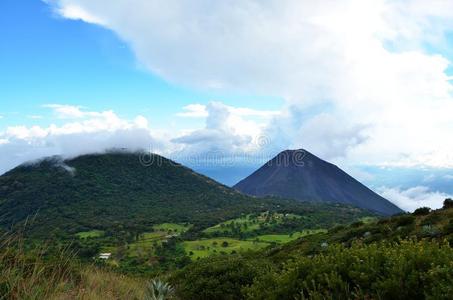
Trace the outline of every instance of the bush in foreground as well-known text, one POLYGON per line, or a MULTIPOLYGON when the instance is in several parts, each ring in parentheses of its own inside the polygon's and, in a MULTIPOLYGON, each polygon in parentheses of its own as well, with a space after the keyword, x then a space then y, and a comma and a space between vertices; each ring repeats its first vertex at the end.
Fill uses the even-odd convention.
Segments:
POLYGON ((214 299, 218 300, 225 299, 242 299, 243 297, 241 290, 243 286, 252 285, 254 278, 258 277, 268 270, 270 266, 267 262, 263 262, 239 256, 238 254, 233 256, 220 256, 203 259, 193 263, 184 269, 175 273, 170 280, 175 284, 177 296, 181 299, 207 300, 214 299))
POLYGON ((351 248, 345 248, 337 245, 329 248, 325 253, 317 255, 311 258, 305 256, 287 264, 281 272, 270 272, 255 281, 253 285, 244 288, 245 297, 251 299, 393 299, 449 299, 453 293, 453 249, 446 243, 441 243, 425 241, 403 241, 399 243, 376 243, 369 245, 354 244, 351 248))
POLYGON ((198 261, 178 272, 170 279, 176 288, 176 294, 182 299, 276 299, 448 299, 453 295, 453 250, 446 242, 404 240, 397 242, 380 242, 367 245, 357 242, 348 248, 335 243, 313 256, 307 256, 301 253, 295 254, 283 264, 272 262, 272 257, 260 256, 235 256, 213 257, 198 261))

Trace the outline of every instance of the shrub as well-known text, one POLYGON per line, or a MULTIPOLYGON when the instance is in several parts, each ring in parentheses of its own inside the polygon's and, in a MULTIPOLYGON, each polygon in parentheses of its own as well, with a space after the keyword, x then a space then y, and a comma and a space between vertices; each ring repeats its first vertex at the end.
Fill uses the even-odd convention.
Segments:
POLYGON ((147 300, 164 300, 171 299, 174 293, 174 291, 173 287, 169 284, 160 280, 161 279, 154 279, 148 284, 145 295, 144 299, 147 300))
POLYGON ((430 213, 431 209, 432 208, 426 207, 419 207, 421 208, 417 208, 412 214, 412 215, 417 216, 426 215, 430 213))
POLYGON ((345 248, 337 245, 329 248, 327 252, 310 258, 303 256, 287 264, 281 272, 268 272, 264 276, 257 278, 252 286, 243 289, 249 299, 427 299, 447 299, 453 292, 453 251, 447 243, 441 244, 425 241, 403 241, 399 243, 377 243, 366 245, 356 243, 350 248, 345 248))
POLYGON ((413 224, 415 221, 415 217, 409 214, 404 214, 406 215, 400 215, 402 216, 395 217, 395 221, 397 226, 405 226, 413 224))
POLYGON ((214 299, 218 300, 227 299, 243 299, 242 288, 252 284, 255 278, 267 271, 271 270, 271 266, 268 262, 249 259, 238 256, 228 256, 224 257, 213 257, 197 261, 188 266, 184 269, 177 272, 169 279, 176 288, 176 294, 180 299, 209 300, 214 299))
POLYGON ((360 227, 364 225, 364 222, 362 221, 358 221, 353 223, 352 222, 351 227, 355 228, 360 227))
POLYGON ((334 228, 329 229, 329 233, 336 233, 344 229, 346 227, 343 225, 338 225, 336 226, 332 227, 334 228))
POLYGON ((443 231, 444 234, 449 235, 447 234, 452 234, 453 232, 453 219, 451 219, 448 224, 444 226, 443 231))
POLYGON ((442 216, 438 214, 434 213, 432 213, 423 219, 423 221, 419 224, 424 225, 433 225, 442 221, 442 216))

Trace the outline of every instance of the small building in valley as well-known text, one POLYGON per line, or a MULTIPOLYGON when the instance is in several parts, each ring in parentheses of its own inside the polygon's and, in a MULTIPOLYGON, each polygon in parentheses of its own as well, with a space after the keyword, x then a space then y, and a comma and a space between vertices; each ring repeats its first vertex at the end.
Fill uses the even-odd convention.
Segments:
POLYGON ((110 258, 111 257, 111 253, 100 253, 99 255, 99 259, 104 259, 106 260, 110 258))

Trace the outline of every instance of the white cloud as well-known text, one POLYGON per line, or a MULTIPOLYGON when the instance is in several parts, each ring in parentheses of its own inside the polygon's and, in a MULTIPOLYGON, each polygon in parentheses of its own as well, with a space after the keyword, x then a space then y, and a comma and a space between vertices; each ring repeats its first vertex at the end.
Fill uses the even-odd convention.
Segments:
POLYGON ((79 20, 84 21, 90 23, 97 24, 101 25, 106 23, 100 18, 91 14, 79 6, 70 4, 61 7, 57 10, 58 14, 59 14, 65 18, 75 20, 79 20))
MULTIPOLYGON (((110 110, 102 111, 89 111, 76 106, 54 104, 45 106, 53 111, 56 118, 63 121, 61 125, 51 124, 46 126, 28 125, 8 126, 0 135, 0 174, 22 163, 48 156, 58 155, 69 157, 90 153, 98 153, 113 148, 126 148, 130 150, 146 149, 179 160, 185 160, 233 157, 236 155, 255 154, 264 146, 257 141, 265 124, 258 121, 248 120, 243 116, 259 116, 265 119, 269 116, 266 113, 245 108, 237 108, 218 102, 212 102, 202 108, 206 113, 206 123, 205 128, 197 130, 185 130, 180 132, 152 129, 146 117, 140 115, 130 120, 119 117, 116 113, 110 110)), ((186 112, 191 110, 186 107, 186 112)))
POLYGON ((39 115, 28 115, 30 116, 26 116, 30 119, 34 119, 35 120, 39 119, 43 119, 43 116, 39 115))
MULTIPOLYGON (((225 109, 227 109, 230 114, 240 117, 255 117, 268 118, 282 114, 280 111, 260 110, 243 107, 238 107, 223 105, 225 109)), ((203 118, 208 117, 209 113, 208 113, 206 105, 198 104, 190 104, 183 107, 184 112, 177 113, 177 116, 184 117, 203 118)), ((212 103, 216 103, 213 100, 212 103)))
POLYGON ((431 191, 428 187, 424 186, 417 186, 408 189, 394 188, 382 187, 378 189, 378 193, 398 206, 403 209, 407 211, 413 211, 417 208, 425 206, 433 209, 442 208, 443 202, 446 198, 452 198, 452 195, 436 191, 431 191))
MULTIPOLYGON (((269 125, 279 124, 280 132, 290 132, 295 135, 283 139, 280 133, 271 128, 266 131, 275 133, 270 138, 281 148, 314 148, 322 157, 348 156, 348 162, 387 165, 406 165, 453 166, 453 139, 447 139, 453 129, 453 103, 451 77, 445 72, 451 61, 442 53, 449 49, 445 35, 453 26, 453 1, 432 1, 416 0, 404 1, 377 0, 303 1, 299 0, 239 1, 205 1, 119 0, 114 2, 103 0, 57 0, 52 2, 57 12, 64 17, 100 24, 114 31, 129 44, 139 61, 152 72, 174 82, 207 89, 232 89, 283 97, 288 101, 284 113, 269 125), (314 114, 294 113, 308 111, 321 103, 330 109, 314 114), (430 53, 422 47, 429 45, 430 53)), ((206 117, 206 111, 200 106, 189 106, 180 116, 206 117)), ((235 115, 251 115, 245 110, 235 115)))
POLYGON ((190 104, 188 105, 183 107, 184 112, 177 113, 176 115, 180 117, 200 118, 204 118, 208 116, 208 113, 206 109, 206 106, 201 104, 190 104))
POLYGON ((70 120, 58 126, 53 124, 46 127, 36 126, 8 126, 4 132, 0 132, 0 155, 2 159, 0 163, 0 174, 18 165, 27 161, 54 155, 61 155, 65 157, 71 157, 83 154, 101 152, 113 148, 126 148, 130 150, 151 149, 158 153, 170 148, 166 144, 165 139, 157 132, 151 132, 147 118, 138 115, 133 121, 121 118, 111 111, 95 112, 87 112, 78 108, 74 109, 67 106, 54 105, 50 108, 57 110, 58 115, 65 118, 76 118, 76 121, 70 120))
POLYGON ((181 162, 190 164, 191 166, 212 167, 216 167, 235 166, 245 164, 253 164, 257 165, 263 163, 282 149, 269 148, 271 142, 265 132, 265 129, 270 119, 281 114, 277 111, 258 110, 242 107, 234 107, 218 102, 213 101, 205 105, 197 104, 193 104, 183 107, 184 111, 176 115, 180 117, 201 118, 205 118, 205 128, 194 130, 186 130, 177 134, 177 137, 171 139, 173 146, 179 150, 170 152, 171 157, 181 162))
POLYGON ((346 156, 349 150, 368 141, 367 128, 369 127, 365 124, 356 124, 352 123, 347 119, 331 113, 318 113, 313 116, 307 116, 297 108, 291 107, 282 117, 276 118, 265 128, 263 135, 267 135, 272 144, 281 145, 289 145, 289 148, 298 148, 302 146, 308 150, 321 157, 328 160, 346 156))
POLYGON ((279 116, 281 112, 279 111, 260 110, 247 108, 239 107, 238 108, 229 106, 229 109, 231 113, 239 116, 246 117, 259 117, 268 118, 274 116, 279 116))
POLYGON ((254 115, 259 114, 259 112, 242 108, 235 108, 219 102, 211 102, 205 106, 197 105, 190 108, 184 107, 188 110, 194 108, 189 112, 199 115, 202 110, 206 116, 206 121, 205 128, 188 132, 172 140, 175 143, 185 145, 184 151, 188 154, 201 154, 213 151, 219 151, 224 155, 230 155, 236 153, 244 153, 256 150, 256 145, 253 144, 253 140, 261 134, 264 125, 254 121, 243 118, 244 113, 254 115), (199 109, 203 106, 203 110, 199 109))
POLYGON ((43 105, 43 107, 52 109, 56 117, 60 118, 61 119, 75 119, 87 117, 96 117, 100 116, 100 113, 96 112, 92 112, 82 111, 82 107, 78 106, 69 105, 53 104, 45 104, 47 105, 43 105))

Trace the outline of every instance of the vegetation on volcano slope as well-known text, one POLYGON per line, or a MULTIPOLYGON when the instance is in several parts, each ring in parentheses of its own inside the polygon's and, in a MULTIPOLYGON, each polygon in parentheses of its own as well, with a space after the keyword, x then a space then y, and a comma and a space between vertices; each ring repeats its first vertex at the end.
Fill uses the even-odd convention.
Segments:
MULTIPOLYGON (((188 239, 183 234, 193 226, 189 224, 179 224, 165 223, 152 226, 154 231, 139 234, 133 239, 120 244, 115 244, 104 236, 88 238, 81 238, 76 245, 79 251, 85 247, 89 249, 93 243, 97 243, 97 252, 112 253, 112 258, 107 261, 109 265, 115 266, 128 273, 141 273, 151 275, 161 271, 183 266, 197 259, 213 255, 229 255, 246 251, 254 251, 288 242, 307 235, 325 231, 321 229, 309 229, 298 231, 292 231, 308 222, 304 218, 298 215, 266 212, 259 214, 251 214, 238 218, 230 220, 204 230, 200 237, 196 239, 188 239), (217 232, 215 228, 226 228, 227 236, 220 236, 222 232, 217 232), (234 229, 229 233, 227 229, 234 229), (233 233, 237 236, 232 238, 233 233), (252 224, 256 225, 254 229, 252 224)), ((90 251, 81 251, 90 255, 84 255, 88 260, 98 253, 90 251)), ((91 232, 77 233, 78 237, 92 234, 91 232)))
POLYGON ((321 233, 327 232, 327 230, 323 229, 309 229, 304 231, 296 232, 292 232, 289 234, 272 234, 260 235, 252 239, 256 241, 281 244, 287 243, 291 241, 296 240, 302 237, 307 237, 305 236, 321 233))
POLYGON ((232 254, 245 251, 251 250, 255 251, 269 246, 269 243, 253 241, 241 240, 229 238, 223 237, 225 238, 216 238, 199 240, 191 241, 187 241, 183 242, 184 249, 189 255, 192 259, 197 259, 202 257, 206 257, 211 255, 222 254, 232 254))
POLYGON ((449 299, 453 293, 453 210, 447 200, 444 208, 434 211, 417 211, 413 214, 404 214, 390 218, 367 223, 357 222, 348 226, 338 226, 325 233, 310 235, 284 245, 267 249, 254 253, 239 253, 235 255, 211 257, 199 260, 174 273, 170 281, 176 286, 178 295, 184 299, 374 299, 449 299))
MULTIPOLYGON (((247 252, 224 256, 213 256, 195 261, 181 270, 171 272, 169 281, 175 289, 177 299, 361 299, 449 299, 453 293, 453 251, 451 245, 453 230, 453 207, 414 215, 407 214, 369 224, 358 223, 342 228, 337 228, 325 234, 309 235, 289 244, 257 252, 247 252), (356 230, 366 226, 380 227, 389 226, 392 232, 388 232, 378 241, 369 241, 356 230), (440 234, 426 236, 423 227, 434 222, 440 234), (334 241, 341 237, 349 236, 348 241, 343 244, 334 241), (412 225, 412 231, 403 231, 396 228, 412 225), (316 247, 305 247, 308 243, 316 247)), ((0 241, 0 295, 6 299, 143 299, 149 278, 143 279, 121 275, 106 268, 80 265, 71 253, 42 248, 32 248, 25 251, 24 244, 6 239, 2 233, 0 241)))
POLYGON ((322 225, 330 225, 326 223, 318 220, 316 215, 307 215, 301 216, 296 214, 271 212, 267 212, 251 214, 234 219, 226 221, 203 230, 202 235, 204 237, 231 237, 251 240, 258 237, 268 235, 283 236, 287 236, 292 234, 299 237, 305 234, 310 234, 311 231, 315 232, 316 231, 322 230, 322 225))
POLYGON ((31 236, 41 238, 57 237, 61 239, 71 237, 78 233, 99 230, 104 232, 103 238, 123 241, 132 240, 140 233, 147 232, 155 225, 165 223, 194 224, 189 231, 193 234, 221 222, 247 214, 268 211, 276 211, 284 213, 293 213, 307 217, 307 227, 315 224, 321 228, 326 228, 337 223, 347 223, 353 220, 371 214, 366 211, 349 206, 308 203, 299 203, 292 200, 272 198, 255 198, 244 195, 176 163, 157 155, 151 155, 144 161, 142 153, 106 153, 108 154, 87 155, 64 161, 54 158, 20 166, 0 177, 0 227, 6 228, 27 223, 27 233, 31 236))

